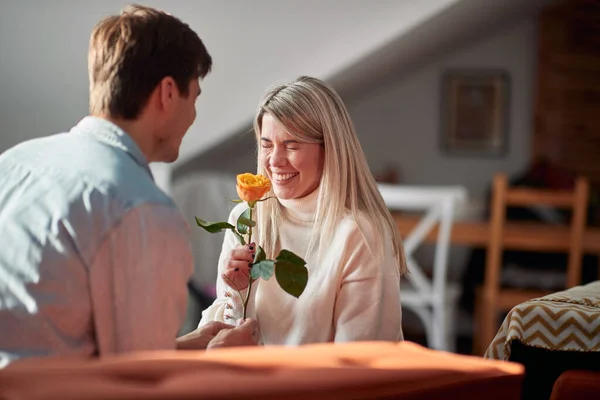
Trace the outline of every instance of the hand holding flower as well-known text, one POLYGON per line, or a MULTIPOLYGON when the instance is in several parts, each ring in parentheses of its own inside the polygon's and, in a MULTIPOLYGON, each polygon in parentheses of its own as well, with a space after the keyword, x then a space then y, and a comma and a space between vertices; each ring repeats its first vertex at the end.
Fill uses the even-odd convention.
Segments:
POLYGON ((249 299, 253 282, 260 278, 267 280, 274 275, 281 288, 289 294, 295 297, 299 297, 306 287, 308 280, 308 271, 305 266, 306 262, 302 258, 287 250, 281 250, 274 260, 268 259, 262 247, 252 242, 252 228, 256 226, 253 216, 253 211, 256 203, 270 199, 262 197, 269 191, 271 184, 269 179, 261 175, 246 173, 238 175, 236 189, 240 199, 233 201, 238 203, 247 202, 248 208, 238 218, 235 226, 226 222, 207 222, 196 217, 196 224, 212 234, 226 230, 230 230, 237 237, 241 244, 238 248, 234 249, 228 257, 222 277, 227 284, 238 292, 243 301, 243 318, 245 319, 249 299), (243 297, 241 291, 248 289, 245 298, 243 297), (247 235, 247 242, 243 236, 247 235))
POLYGON ((255 244, 253 243, 247 245, 239 245, 234 249, 231 252, 225 261, 225 266, 223 274, 223 278, 226 284, 232 288, 240 291, 248 288, 249 276, 255 256, 255 244))

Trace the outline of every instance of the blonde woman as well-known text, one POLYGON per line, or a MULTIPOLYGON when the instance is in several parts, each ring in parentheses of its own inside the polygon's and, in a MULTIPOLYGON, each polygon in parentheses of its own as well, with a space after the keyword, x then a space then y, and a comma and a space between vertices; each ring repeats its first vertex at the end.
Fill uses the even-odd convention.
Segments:
MULTIPOLYGON (((269 257, 274 258, 280 249, 287 249, 306 259, 309 276, 307 287, 298 299, 281 290, 275 279, 257 281, 253 286, 247 316, 257 319, 263 344, 295 345, 320 342, 339 342, 365 340, 402 341, 400 293, 400 277, 407 271, 401 238, 371 174, 347 110, 341 99, 334 90, 316 78, 301 77, 291 83, 275 87, 267 93, 258 108, 254 122, 258 151, 258 173, 270 177, 272 185, 269 195, 277 198, 257 204, 255 236, 269 257)), ((225 238, 219 262, 218 297, 212 305, 204 311, 200 326, 214 320, 232 323, 242 316, 241 298, 229 284, 246 291, 250 264, 257 244, 241 246, 229 230, 225 238)), ((229 221, 234 223, 244 210, 243 204, 233 209, 229 221)))

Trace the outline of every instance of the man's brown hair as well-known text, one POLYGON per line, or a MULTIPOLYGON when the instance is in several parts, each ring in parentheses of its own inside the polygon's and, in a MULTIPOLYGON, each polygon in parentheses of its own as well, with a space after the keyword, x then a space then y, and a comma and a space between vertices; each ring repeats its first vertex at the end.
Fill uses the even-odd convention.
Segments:
POLYGON ((159 10, 138 5, 129 5, 123 9, 120 15, 109 16, 96 25, 91 35, 88 59, 90 86, 90 114, 95 115, 108 115, 114 118, 129 119, 137 118, 153 91, 163 78, 172 77, 175 81, 180 92, 185 96, 189 95, 189 84, 192 79, 204 78, 210 71, 212 64, 212 59, 198 35, 186 24, 177 18, 159 10))

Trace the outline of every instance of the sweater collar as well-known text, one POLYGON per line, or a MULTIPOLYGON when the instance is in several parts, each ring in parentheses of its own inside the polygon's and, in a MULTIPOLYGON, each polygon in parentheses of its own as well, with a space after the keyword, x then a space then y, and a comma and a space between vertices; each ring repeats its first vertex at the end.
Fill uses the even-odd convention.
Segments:
POLYGON ((319 186, 314 191, 301 198, 289 199, 279 199, 279 201, 285 210, 287 216, 294 220, 297 220, 303 222, 314 222, 316 217, 316 209, 319 190, 319 186))

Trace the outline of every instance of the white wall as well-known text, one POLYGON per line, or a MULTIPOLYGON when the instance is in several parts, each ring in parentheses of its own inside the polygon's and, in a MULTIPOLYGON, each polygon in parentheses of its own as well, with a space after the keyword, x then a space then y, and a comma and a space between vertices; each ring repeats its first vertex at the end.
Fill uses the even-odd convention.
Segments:
POLYGON ((150 168, 155 182, 163 191, 169 195, 172 195, 172 177, 170 165, 165 163, 150 163, 150 168))
POLYGON ((535 23, 531 20, 525 20, 504 29, 490 37, 485 37, 464 48, 459 49, 383 87, 373 89, 363 97, 354 99, 345 99, 355 124, 372 170, 375 174, 391 163, 400 166, 404 182, 411 184, 464 184, 473 196, 482 194, 495 171, 504 171, 510 174, 522 170, 529 161, 533 119, 532 109, 536 51, 535 23), (440 76, 448 68, 503 68, 509 73, 511 82, 509 149, 506 156, 494 158, 449 156, 443 154, 440 145, 440 76))
MULTIPOLYGON (((397 78, 369 88, 358 97, 344 97, 372 171, 377 174, 389 165, 400 166, 403 182, 411 184, 442 185, 465 185, 472 197, 483 195, 495 171, 502 171, 512 174, 524 169, 529 161, 533 122, 533 98, 536 52, 536 27, 533 19, 526 19, 501 28, 494 33, 477 39, 443 55, 409 73, 402 71, 397 78), (499 157, 466 157, 445 155, 440 148, 440 77, 449 68, 504 68, 509 74, 511 87, 509 111, 509 142, 507 154, 499 157)), ((240 134, 225 147, 201 155, 189 169, 205 170, 209 169, 224 170, 234 173, 255 169, 254 141, 252 135, 240 134)))
MULTIPOLYGON (((495 172, 502 171, 512 174, 524 170, 530 159, 530 142, 532 137, 533 115, 533 98, 536 51, 536 28, 534 20, 528 19, 510 25, 487 37, 483 37, 433 61, 415 71, 385 85, 371 89, 359 98, 344 98, 348 107, 372 171, 376 174, 389 165, 395 165, 400 168, 403 182, 410 184, 427 185, 464 185, 468 189, 471 202, 463 212, 471 218, 480 215, 485 205, 482 196, 488 187, 495 172), (449 68, 502 68, 510 74, 511 92, 509 118, 509 147, 506 155, 501 157, 462 157, 445 155, 440 148, 440 77, 449 68)), ((461 277, 470 252, 468 248, 452 246, 449 273, 450 279, 457 280, 461 277)), ((416 255, 422 266, 431 266, 433 257, 432 246, 423 246, 416 255)))
MULTIPOLYGON (((176 0, 144 0, 143 4, 167 10, 187 22, 201 36, 214 59, 214 70, 203 83, 203 94, 198 102, 198 118, 185 140, 181 152, 182 161, 222 140, 250 119, 261 96, 269 85, 304 74, 324 77, 334 74, 403 32, 458 0, 379 0, 374 3, 362 0, 343 0, 343 7, 336 0, 176 0)), ((0 141, 0 152, 13 145, 24 140, 68 129, 88 112, 87 51, 89 36, 93 26, 103 17, 117 12, 131 0, 50 0, 0 0, 0 141)))

